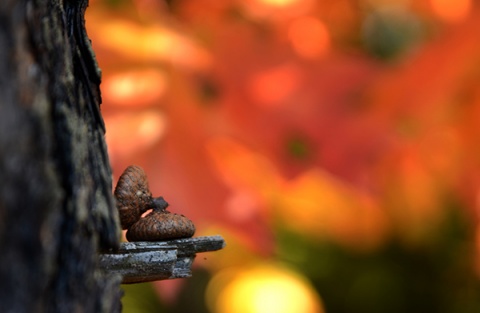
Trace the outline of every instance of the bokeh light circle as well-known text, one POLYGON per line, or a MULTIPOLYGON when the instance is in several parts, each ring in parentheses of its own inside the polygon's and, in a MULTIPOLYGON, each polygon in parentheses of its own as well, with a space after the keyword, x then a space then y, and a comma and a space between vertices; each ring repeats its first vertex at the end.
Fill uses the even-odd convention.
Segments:
POLYGON ((321 299, 309 282, 300 274, 290 269, 280 265, 274 264, 264 264, 249 268, 245 268, 227 269, 216 274, 209 284, 206 295, 208 304, 212 312, 219 313, 295 313, 299 312, 306 313, 324 313, 321 299))

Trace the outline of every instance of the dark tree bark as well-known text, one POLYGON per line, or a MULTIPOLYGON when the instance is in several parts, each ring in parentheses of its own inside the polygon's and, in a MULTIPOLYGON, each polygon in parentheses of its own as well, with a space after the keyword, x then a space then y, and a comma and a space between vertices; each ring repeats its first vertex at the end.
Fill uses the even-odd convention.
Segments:
POLYGON ((89 0, 0 0, 0 252, 0 312, 115 312, 120 310, 120 277, 103 275, 99 267, 98 255, 100 251, 115 248, 119 243, 119 225, 111 190, 111 172, 104 140, 104 126, 100 111, 100 74, 84 29, 84 12, 89 0))

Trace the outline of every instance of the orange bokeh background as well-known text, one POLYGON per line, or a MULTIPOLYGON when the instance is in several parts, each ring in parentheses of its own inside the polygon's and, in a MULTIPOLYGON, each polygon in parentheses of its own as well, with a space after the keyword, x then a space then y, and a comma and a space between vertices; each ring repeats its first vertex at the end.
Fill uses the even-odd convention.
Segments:
MULTIPOLYGON (((90 0, 86 18, 88 33, 102 71, 102 110, 107 130, 106 137, 115 180, 129 164, 138 164, 146 170, 153 194, 166 197, 172 211, 184 214, 195 222, 199 235, 224 234, 231 249, 208 257, 216 261, 197 264, 213 272, 244 262, 252 263, 276 257, 280 232, 292 233, 320 244, 327 242, 361 255, 372 255, 397 241, 406 249, 423 249, 440 240, 438 236, 454 215, 462 216, 469 235, 465 237, 466 262, 474 275, 480 275, 480 229, 478 225, 480 205, 480 57, 480 9, 474 1, 434 0, 409 1, 355 0, 318 1, 308 0, 232 0, 228 1, 90 0)), ((168 288, 176 291, 180 282, 171 282, 168 288)), ((170 293, 163 289, 163 298, 170 293)))

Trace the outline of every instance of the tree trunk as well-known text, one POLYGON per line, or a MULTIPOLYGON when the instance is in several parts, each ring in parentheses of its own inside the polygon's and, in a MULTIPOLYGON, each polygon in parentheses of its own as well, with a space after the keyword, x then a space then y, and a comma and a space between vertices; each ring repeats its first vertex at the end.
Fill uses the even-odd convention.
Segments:
POLYGON ((99 251, 117 247, 119 243, 119 225, 112 195, 111 171, 104 139, 104 126, 100 111, 100 74, 84 28, 84 12, 89 0, 0 0, 0 260, 0 311, 5 312, 120 312, 120 277, 104 275, 99 267, 99 251))

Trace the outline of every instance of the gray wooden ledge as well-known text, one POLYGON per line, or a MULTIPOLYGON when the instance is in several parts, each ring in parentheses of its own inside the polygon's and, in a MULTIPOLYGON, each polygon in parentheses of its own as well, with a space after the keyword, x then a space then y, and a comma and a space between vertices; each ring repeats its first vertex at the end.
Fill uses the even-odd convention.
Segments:
POLYGON ((126 284, 137 283, 176 278, 183 278, 191 276, 191 267, 194 259, 197 253, 207 252, 219 250, 225 247, 225 241, 220 235, 214 236, 198 237, 155 242, 129 242, 121 243, 119 250, 100 254, 100 265, 102 269, 110 274, 119 275, 123 277, 122 283, 126 284))

